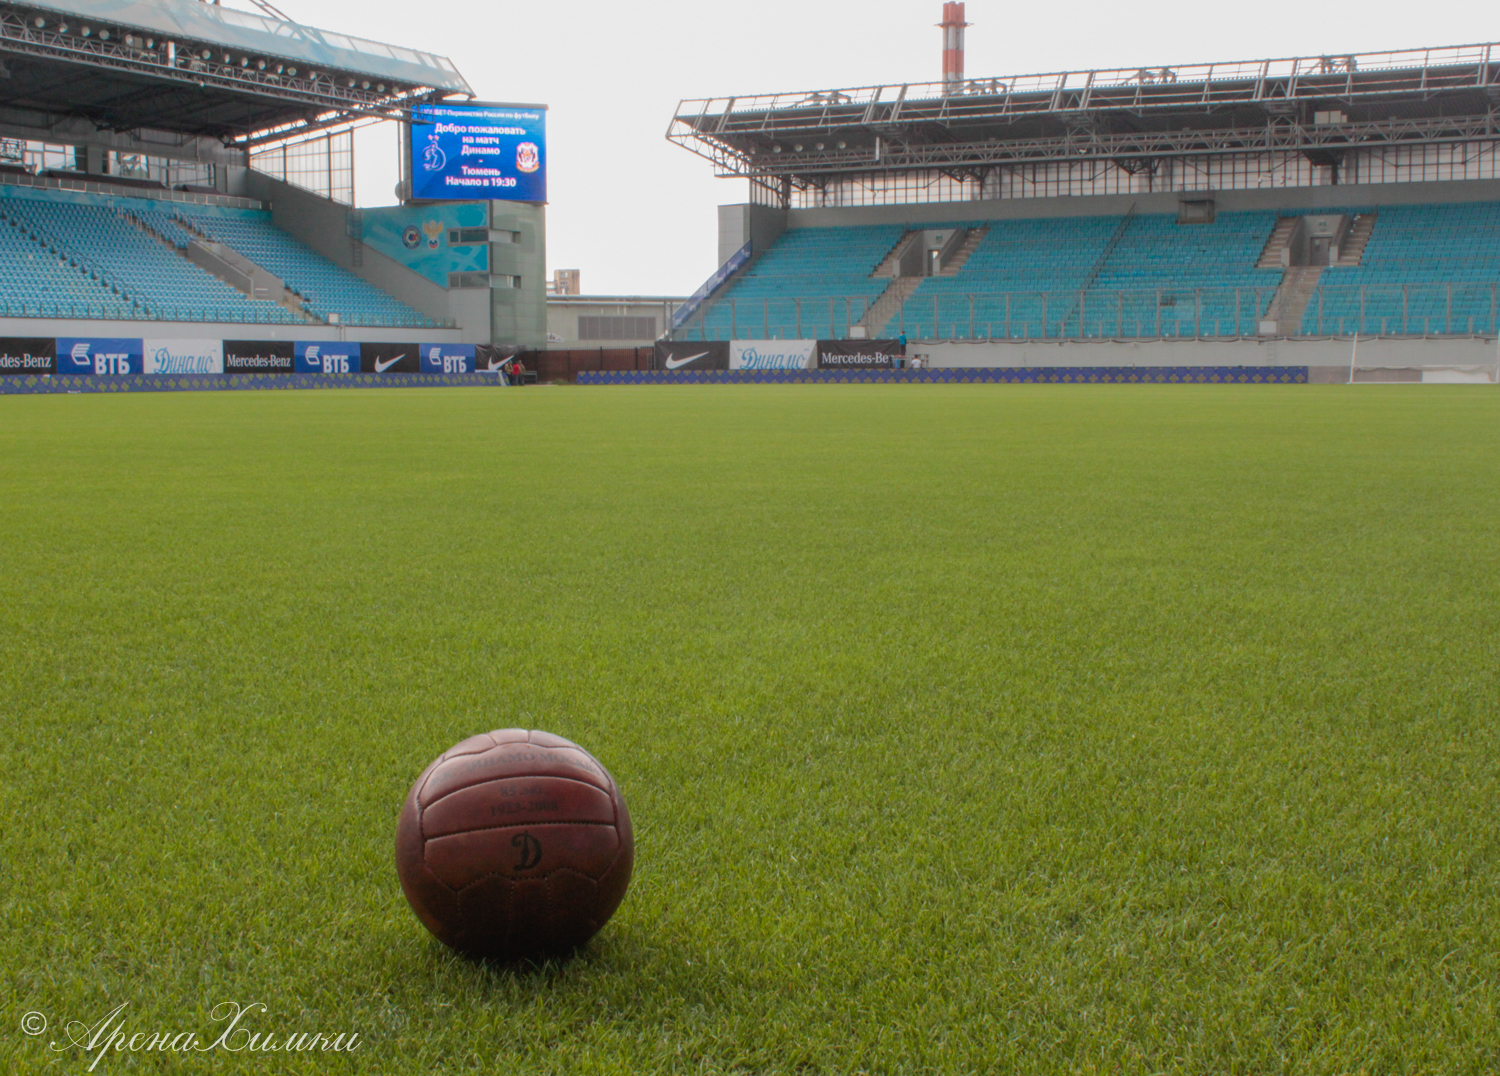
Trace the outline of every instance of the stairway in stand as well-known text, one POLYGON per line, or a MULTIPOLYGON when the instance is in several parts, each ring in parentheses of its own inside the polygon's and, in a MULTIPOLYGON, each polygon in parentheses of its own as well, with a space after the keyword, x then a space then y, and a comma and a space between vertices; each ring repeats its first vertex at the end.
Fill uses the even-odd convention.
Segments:
MULTIPOLYGON (((148 223, 127 211, 124 217, 148 235, 162 243, 168 250, 239 291, 254 301, 271 302, 281 306, 305 324, 326 324, 321 319, 302 308, 302 296, 276 277, 280 293, 269 297, 256 296, 247 289, 243 281, 216 271, 208 266, 196 262, 148 223)), ((179 217, 176 222, 209 250, 222 246, 208 236, 190 220, 179 217)), ((235 250, 233 256, 253 265, 252 261, 235 250)))
POLYGON ((867 337, 878 337, 925 278, 918 276, 910 277, 895 277, 861 320, 856 324, 864 329, 867 337))
POLYGON ((1351 267, 1361 264, 1363 254, 1373 233, 1377 218, 1374 212, 1356 216, 1341 246, 1339 257, 1334 263, 1334 267, 1351 267))
POLYGON ((952 277, 957 275, 977 248, 989 230, 988 225, 968 229, 966 237, 952 255, 943 265, 940 271, 934 275, 938 277, 952 277))
POLYGON ((1303 315, 1311 298, 1319 284, 1324 268, 1320 266, 1294 266, 1286 269, 1281 282, 1268 307, 1266 318, 1276 322, 1278 335, 1292 335, 1300 332, 1303 315))
POLYGON ((1281 217, 1277 221, 1269 238, 1256 264, 1256 268, 1278 268, 1283 266, 1282 255, 1287 249, 1298 221, 1298 217, 1281 217))

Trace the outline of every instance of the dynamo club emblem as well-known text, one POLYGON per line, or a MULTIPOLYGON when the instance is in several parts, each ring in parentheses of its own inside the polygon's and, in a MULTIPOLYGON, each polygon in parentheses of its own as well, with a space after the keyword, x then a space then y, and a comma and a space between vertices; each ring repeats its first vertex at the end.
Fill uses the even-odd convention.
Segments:
POLYGON ((521 173, 534 173, 540 168, 539 151, 538 147, 535 143, 524 142, 517 145, 517 153, 516 166, 521 173))
POLYGON ((434 172, 442 170, 446 165, 446 156, 439 144, 439 135, 434 133, 429 136, 428 144, 421 153, 422 164, 425 171, 434 172))

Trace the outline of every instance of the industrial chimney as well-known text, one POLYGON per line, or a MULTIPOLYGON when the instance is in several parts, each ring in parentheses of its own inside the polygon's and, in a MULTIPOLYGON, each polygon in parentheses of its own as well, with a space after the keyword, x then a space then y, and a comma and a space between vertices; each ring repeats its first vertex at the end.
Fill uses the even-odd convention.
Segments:
POLYGON ((969 25, 965 20, 965 4, 961 2, 946 2, 943 7, 943 21, 940 25, 943 31, 943 80, 945 89, 954 90, 962 83, 964 75, 964 28, 969 25))

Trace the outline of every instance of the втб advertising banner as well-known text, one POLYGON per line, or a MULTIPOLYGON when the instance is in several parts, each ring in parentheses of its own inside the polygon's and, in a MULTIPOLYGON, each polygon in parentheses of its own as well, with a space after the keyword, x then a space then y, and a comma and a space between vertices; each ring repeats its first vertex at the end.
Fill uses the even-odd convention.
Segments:
POLYGON ((832 369, 855 369, 888 368, 894 366, 894 358, 903 352, 898 340, 852 340, 820 340, 817 346, 819 368, 832 369))
POLYGON ((424 342, 421 346, 421 373, 452 374, 470 373, 475 371, 475 345, 459 343, 437 344, 424 342))
POLYGON ((807 369, 812 367, 817 340, 762 340, 758 341, 731 341, 729 351, 730 369, 741 370, 807 369))
POLYGON ((224 373, 232 374, 292 373, 294 369, 295 344, 290 341, 240 341, 224 340, 223 345, 224 373))
POLYGON ((112 376, 142 373, 142 340, 138 338, 57 338, 55 373, 77 375, 112 376))
POLYGON ((658 341, 655 346, 655 369, 669 371, 682 369, 693 370, 729 370, 729 341, 658 341))
POLYGON ((56 340, 52 338, 0 338, 0 375, 31 375, 54 373, 56 340))
POLYGON ((224 373, 223 340, 177 339, 148 339, 143 341, 143 373, 150 375, 191 375, 220 374, 224 373))
POLYGON ((546 109, 539 107, 438 103, 412 105, 410 116, 411 194, 413 199, 546 201, 546 109))
POLYGON ((361 344, 353 342, 333 341, 300 342, 295 343, 295 372, 313 374, 352 374, 361 372, 361 344))

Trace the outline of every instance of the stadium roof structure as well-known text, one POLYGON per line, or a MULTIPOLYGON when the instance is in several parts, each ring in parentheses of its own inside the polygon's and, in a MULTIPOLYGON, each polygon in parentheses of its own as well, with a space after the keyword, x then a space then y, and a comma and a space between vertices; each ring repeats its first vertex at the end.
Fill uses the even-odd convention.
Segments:
POLYGON ((927 168, 962 177, 1000 165, 1089 160, 1110 161, 1131 172, 1162 158, 1220 154, 1298 151, 1315 161, 1334 161, 1350 148, 1500 140, 1500 43, 1452 47, 1181 66, 1064 72, 981 79, 682 101, 668 129, 668 139, 712 161, 721 176, 743 176, 772 185, 818 186, 833 176, 927 168))
POLYGON ((0 123, 41 130, 82 118, 101 131, 164 130, 246 146, 367 116, 395 116, 412 102, 473 93, 451 60, 402 46, 384 44, 199 0, 0 0, 0 123))

